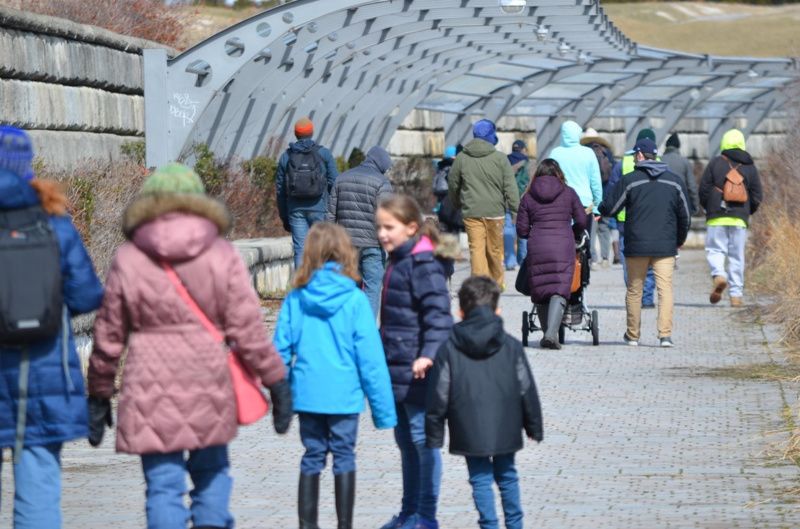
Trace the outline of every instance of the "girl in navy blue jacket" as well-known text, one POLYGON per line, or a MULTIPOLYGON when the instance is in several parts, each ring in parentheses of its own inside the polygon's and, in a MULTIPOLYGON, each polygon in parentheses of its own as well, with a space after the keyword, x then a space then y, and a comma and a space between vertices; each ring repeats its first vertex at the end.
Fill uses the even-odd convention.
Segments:
POLYGON ((438 232, 434 226, 424 223, 420 207, 413 198, 397 194, 381 202, 376 214, 379 241, 390 257, 384 280, 381 313, 381 336, 391 377, 398 420, 395 430, 395 438, 401 453, 403 484, 403 495, 400 513, 392 518, 382 529, 437 529, 436 512, 441 474, 441 456, 439 450, 425 447, 425 411, 426 375, 441 344, 446 341, 453 323, 447 281, 452 269, 452 261, 442 257, 438 232))
POLYGON ((355 488, 355 446, 360 412, 364 410, 364 396, 369 400, 374 424, 378 428, 392 428, 397 423, 389 376, 373 312, 366 296, 356 283, 359 279, 357 254, 345 229, 331 223, 317 223, 308 231, 301 266, 294 277, 293 286, 281 309, 273 342, 286 364, 291 384, 294 409, 299 413, 301 439, 306 451, 302 459, 298 499, 299 525, 301 529, 318 529, 319 478, 328 454, 332 452, 338 529, 352 529, 355 488))

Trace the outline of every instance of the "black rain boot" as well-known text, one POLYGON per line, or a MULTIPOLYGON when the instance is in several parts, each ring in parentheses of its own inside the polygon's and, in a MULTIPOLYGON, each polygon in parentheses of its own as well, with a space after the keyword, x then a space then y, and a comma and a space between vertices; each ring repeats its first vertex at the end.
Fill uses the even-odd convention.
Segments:
POLYGON ((337 529, 352 529, 353 525, 353 517, 355 493, 356 475, 356 471, 334 475, 335 485, 335 502, 338 522, 337 529))
POLYGON ((545 304, 536 304, 537 313, 539 324, 541 328, 543 333, 546 333, 547 327, 547 322, 548 306, 545 304))
POLYGON ((543 348, 556 349, 561 349, 558 337, 559 330, 562 323, 563 316, 566 305, 566 300, 560 296, 555 295, 550 298, 547 314, 547 330, 540 344, 543 348))
POLYGON ((298 507, 299 529, 320 529, 317 524, 318 518, 319 484, 319 474, 307 475, 301 473, 298 488, 298 507))

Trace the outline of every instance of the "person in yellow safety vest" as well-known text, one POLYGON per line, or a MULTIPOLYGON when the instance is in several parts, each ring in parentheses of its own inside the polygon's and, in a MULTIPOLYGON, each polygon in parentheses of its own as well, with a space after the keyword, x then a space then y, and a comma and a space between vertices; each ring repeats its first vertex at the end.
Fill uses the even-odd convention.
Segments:
MULTIPOLYGON (((632 151, 628 151, 624 155, 621 160, 614 165, 608 188, 610 193, 614 186, 618 184, 622 177, 635 171, 635 158, 632 151)), ((652 268, 648 270, 643 291, 642 302, 642 308, 653 308, 655 305, 654 301, 655 283, 654 273, 652 268)), ((624 225, 626 217, 626 212, 624 208, 616 216, 618 232, 619 232, 619 246, 620 260, 623 267, 623 274, 626 286, 627 284, 627 269, 625 264, 624 247, 624 225)), ((635 141, 646 138, 656 141, 655 132, 649 128, 645 128, 640 130, 635 141)))

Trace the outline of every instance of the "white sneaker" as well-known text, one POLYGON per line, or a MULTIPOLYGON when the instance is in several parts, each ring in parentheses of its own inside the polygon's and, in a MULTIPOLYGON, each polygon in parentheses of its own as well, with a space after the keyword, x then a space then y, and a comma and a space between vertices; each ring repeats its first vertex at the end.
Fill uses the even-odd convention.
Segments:
POLYGON ((669 347, 674 347, 674 344, 670 336, 668 336, 660 338, 660 346, 662 347, 671 348, 669 347))
POLYGON ((628 337, 627 333, 624 333, 623 337, 623 341, 624 341, 626 345, 635 347, 639 345, 639 344, 638 340, 635 340, 628 337))

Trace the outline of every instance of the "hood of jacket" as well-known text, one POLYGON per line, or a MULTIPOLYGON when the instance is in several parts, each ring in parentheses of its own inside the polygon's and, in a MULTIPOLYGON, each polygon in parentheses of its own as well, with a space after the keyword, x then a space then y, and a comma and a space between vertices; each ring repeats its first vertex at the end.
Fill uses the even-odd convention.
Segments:
POLYGON ((658 178, 662 174, 668 171, 669 169, 668 165, 662 161, 650 160, 645 160, 635 165, 637 166, 635 168, 644 172, 651 178, 658 178))
POLYGON ((295 152, 307 152, 311 150, 316 144, 313 139, 309 138, 304 138, 294 142, 290 143, 288 149, 295 152))
POLYGON ((731 129, 724 133, 720 143, 720 150, 724 151, 732 149, 746 150, 745 138, 742 132, 737 129, 731 129))
POLYGON ((494 145, 482 139, 475 138, 465 145, 463 151, 465 153, 471 157, 476 158, 481 158, 490 155, 496 151, 494 145))
POLYGON ((452 338, 457 348, 471 358, 481 359, 490 357, 498 352, 503 344, 505 336, 502 319, 494 313, 489 306, 480 306, 473 309, 464 320, 453 327, 452 338))
POLYGON ((381 174, 385 174, 387 170, 391 167, 392 163, 391 157, 387 151, 381 147, 377 146, 373 146, 368 152, 364 161, 361 165, 363 167, 380 172, 381 174))
POLYGON ((531 185, 529 193, 535 198, 537 202, 544 203, 551 203, 567 188, 557 177, 550 175, 535 177, 531 185))
POLYGON ((728 158, 733 162, 744 165, 753 165, 754 162, 750 154, 744 150, 736 148, 725 150, 720 153, 728 158))
POLYGON ((39 203, 39 198, 36 192, 29 182, 22 179, 12 172, 4 170, 0 170, 0 209, 14 209, 33 206, 39 203))
POLYGON ((123 214, 122 228, 125 235, 130 240, 138 227, 168 213, 177 212, 187 213, 206 218, 216 225, 220 235, 228 232, 231 226, 232 220, 229 212, 224 204, 203 194, 191 193, 152 193, 138 196, 128 207, 123 214))
POLYGON ((131 239, 134 245, 151 258, 158 261, 179 262, 193 259, 205 251, 217 238, 219 234, 219 229, 211 220, 191 213, 171 212, 162 215, 141 225, 134 231, 131 239))
POLYGON ((334 262, 329 262, 314 272, 308 284, 301 289, 299 294, 300 302, 304 312, 325 319, 330 318, 350 299, 357 287, 355 281, 341 273, 341 266, 334 262))
POLYGON ((508 157, 509 162, 512 166, 520 162, 529 160, 528 156, 520 152, 514 151, 509 154, 508 157))
POLYGON ((561 127, 561 147, 574 147, 580 145, 580 139, 582 132, 582 128, 575 121, 565 121, 561 127))

